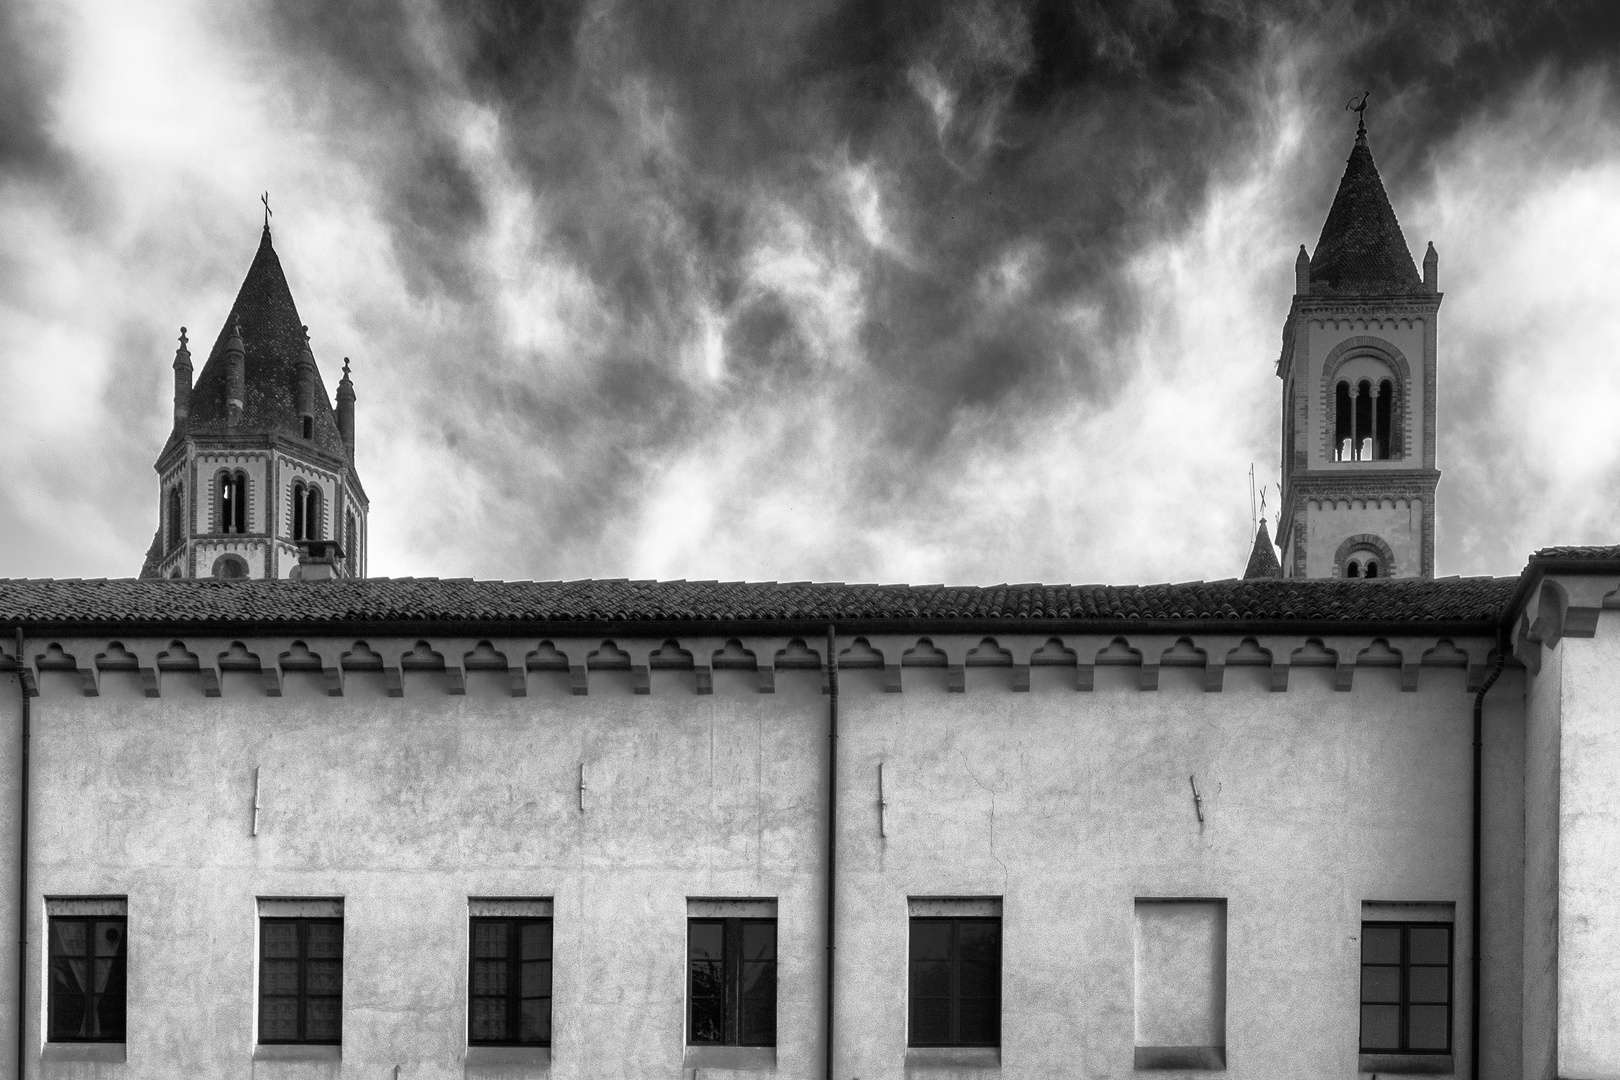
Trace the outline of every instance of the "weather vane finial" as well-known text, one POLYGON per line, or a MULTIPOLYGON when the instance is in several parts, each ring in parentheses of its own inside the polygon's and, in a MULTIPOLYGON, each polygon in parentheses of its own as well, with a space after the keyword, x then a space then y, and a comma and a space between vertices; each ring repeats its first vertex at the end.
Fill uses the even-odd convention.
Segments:
POLYGON ((261 194, 261 201, 264 206, 264 228, 268 233, 269 227, 269 219, 273 213, 270 207, 267 190, 261 194))
POLYGON ((1370 91, 1365 91, 1358 97, 1352 97, 1347 104, 1346 109, 1357 112, 1358 120, 1357 137, 1359 141, 1365 138, 1366 132, 1364 116, 1370 91))

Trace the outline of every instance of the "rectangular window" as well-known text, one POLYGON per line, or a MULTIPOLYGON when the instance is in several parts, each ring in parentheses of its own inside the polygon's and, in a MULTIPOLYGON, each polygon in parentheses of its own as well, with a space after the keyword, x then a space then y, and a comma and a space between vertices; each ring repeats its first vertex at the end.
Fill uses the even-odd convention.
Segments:
POLYGON ((49 949, 48 1040, 52 1042, 124 1042, 126 1026, 126 951, 127 911, 124 899, 47 900, 49 949))
POLYGON ((1452 924, 1435 922, 1363 922, 1362 927, 1360 1048, 1363 1053, 1450 1053, 1451 1007, 1452 924))
POLYGON ((471 936, 469 986, 469 1044, 492 1046, 551 1046, 552 965, 552 919, 548 916, 475 916, 471 918, 471 936))
POLYGON ((772 1047, 776 1046, 777 925, 774 901, 694 901, 689 902, 688 937, 688 1045, 772 1047))
POLYGON ((1001 952, 1001 920, 999 916, 912 916, 910 920, 909 974, 910 990, 909 1046, 916 1047, 999 1047, 1001 952))
POLYGON ((261 916, 259 1043, 337 1044, 341 1043, 343 920, 339 917, 283 917, 261 916))

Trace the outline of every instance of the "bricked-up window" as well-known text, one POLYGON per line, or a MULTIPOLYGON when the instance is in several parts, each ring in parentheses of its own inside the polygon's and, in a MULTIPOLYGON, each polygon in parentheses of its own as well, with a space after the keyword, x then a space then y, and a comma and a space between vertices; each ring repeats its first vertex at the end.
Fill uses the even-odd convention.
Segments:
POLYGON ((551 1045, 552 966, 552 920, 548 917, 475 917, 471 918, 469 1043, 473 1045, 516 1046, 547 1046, 551 1045))
POLYGON ((172 549, 178 546, 184 534, 184 506, 182 485, 176 484, 169 489, 167 508, 167 548, 172 549))
POLYGON ((346 517, 345 540, 345 560, 350 576, 358 576, 358 555, 359 539, 356 519, 353 513, 348 513, 346 517))
POLYGON ((1452 926, 1448 923, 1426 922, 1416 923, 1364 922, 1362 926, 1360 1050, 1365 1053, 1449 1053, 1451 1049, 1452 926))
POLYGON ((337 1044, 341 1042, 343 928, 342 918, 261 917, 261 927, 259 1043, 337 1044))
POLYGON ((54 1042, 124 1042, 126 1022, 126 941, 127 917, 120 915, 50 915, 49 926, 48 1040, 54 1042))
POLYGON ((688 1045, 776 1046, 777 923, 775 918, 719 917, 688 919, 688 1045))
POLYGON ((1001 950, 1001 921, 999 917, 913 917, 910 921, 909 975, 910 979, 910 1017, 908 1045, 915 1047, 991 1047, 999 1045, 1001 950))

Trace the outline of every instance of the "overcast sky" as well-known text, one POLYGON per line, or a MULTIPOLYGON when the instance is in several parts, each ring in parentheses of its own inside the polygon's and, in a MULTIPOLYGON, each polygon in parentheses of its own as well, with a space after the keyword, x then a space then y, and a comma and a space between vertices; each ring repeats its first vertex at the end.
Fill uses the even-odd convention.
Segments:
POLYGON ((1346 99, 1369 88, 1371 145, 1413 254, 1434 240, 1441 275, 1438 574, 1514 574, 1538 545, 1620 541, 1620 4, 1567 3, 1008 0, 643 2, 6 0, 0 13, 0 576, 133 576, 157 526, 155 458, 171 427, 171 361, 181 324, 204 349, 218 332, 259 240, 261 190, 270 190, 275 242, 330 392, 350 355, 358 394, 358 468, 371 500, 372 574, 525 578, 626 577, 943 582, 1159 582, 1240 575, 1250 544, 1249 467, 1276 485, 1280 387, 1274 372, 1298 245, 1314 246, 1354 136, 1346 99))

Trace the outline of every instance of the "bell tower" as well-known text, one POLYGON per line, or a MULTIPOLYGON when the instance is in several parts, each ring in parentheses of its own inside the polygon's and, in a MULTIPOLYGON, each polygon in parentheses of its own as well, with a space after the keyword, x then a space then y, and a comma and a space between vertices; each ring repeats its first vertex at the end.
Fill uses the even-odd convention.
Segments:
POLYGON ((258 249, 232 307, 193 386, 190 343, 183 327, 174 360, 174 426, 155 464, 159 477, 159 526, 140 576, 176 578, 365 577, 368 501, 355 467, 354 390, 346 357, 334 410, 272 242, 267 205, 265 226, 258 249))
POLYGON ((1313 254, 1301 246, 1295 268, 1295 289, 1276 370, 1283 384, 1282 513, 1277 536, 1284 578, 1339 578, 1433 577, 1435 494, 1440 475, 1436 467, 1437 315, 1442 297, 1437 288, 1438 256, 1430 243, 1420 277, 1374 163, 1363 122, 1358 122, 1355 143, 1313 254))

